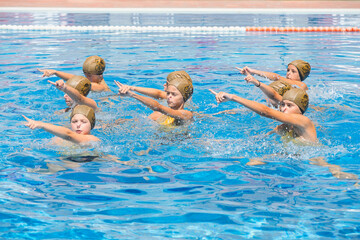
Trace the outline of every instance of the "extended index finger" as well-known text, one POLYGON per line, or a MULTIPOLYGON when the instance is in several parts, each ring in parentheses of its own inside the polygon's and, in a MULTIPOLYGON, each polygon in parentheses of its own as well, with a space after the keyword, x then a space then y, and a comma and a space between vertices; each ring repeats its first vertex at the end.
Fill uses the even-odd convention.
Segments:
POLYGON ((58 85, 54 82, 48 80, 49 83, 55 86, 56 86, 58 85))
POLYGON ((122 87, 122 84, 119 82, 115 80, 114 79, 115 84, 120 88, 122 87))
POLYGON ((208 90, 215 95, 217 95, 217 93, 211 89, 208 90))
POLYGON ((32 120, 26 117, 27 116, 22 115, 23 118, 25 118, 25 120, 29 121, 32 120))

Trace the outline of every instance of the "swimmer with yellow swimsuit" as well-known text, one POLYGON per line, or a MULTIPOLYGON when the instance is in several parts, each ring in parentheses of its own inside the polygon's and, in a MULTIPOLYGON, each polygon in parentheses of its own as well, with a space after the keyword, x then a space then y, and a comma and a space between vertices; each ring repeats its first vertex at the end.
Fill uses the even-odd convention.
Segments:
MULTIPOLYGON (((167 95, 166 91, 168 83, 174 79, 176 79, 180 78, 185 79, 191 83, 192 83, 192 79, 186 71, 180 70, 182 71, 174 71, 168 74, 166 81, 167 82, 163 84, 164 90, 163 91, 158 89, 144 87, 132 86, 126 86, 129 87, 129 90, 151 97, 155 99, 167 99, 167 95)), ((125 86, 124 83, 123 86, 125 86)))
MULTIPOLYGON (((261 115, 284 122, 284 123, 268 133, 268 134, 277 133, 281 135, 282 142, 293 142, 299 145, 319 144, 316 138, 316 131, 314 126, 310 120, 305 117, 300 117, 294 114, 299 114, 299 109, 302 115, 306 111, 308 103, 308 98, 305 92, 300 89, 291 87, 291 85, 281 80, 275 81, 268 85, 262 83, 256 79, 245 69, 243 72, 246 75, 245 80, 249 83, 251 83, 262 90, 274 106, 280 105, 280 111, 291 114, 296 121, 304 121, 300 119, 305 119, 304 123, 307 123, 308 127, 299 127, 290 123, 290 124, 268 113, 266 109, 262 112, 247 106, 247 107, 261 115), (294 104, 299 107, 297 110, 293 108, 294 104), (301 135, 302 133, 306 133, 307 132, 310 134, 301 135), (288 104, 293 105, 288 108, 288 104)), ((333 176, 340 179, 358 179, 358 176, 350 173, 343 172, 340 166, 327 163, 324 157, 310 158, 310 164, 328 167, 333 176)), ((273 155, 269 155, 264 157, 251 159, 246 165, 261 165, 266 163, 261 161, 268 157, 273 157, 273 155)), ((301 125, 301 122, 300 122, 296 125, 301 125)), ((251 102, 253 102, 245 99, 244 100, 251 102)))
POLYGON ((177 74, 167 82, 166 92, 167 98, 167 102, 168 106, 164 106, 159 103, 155 100, 148 97, 143 96, 136 93, 131 90, 131 86, 124 85, 119 82, 115 81, 116 84, 119 88, 119 95, 124 96, 129 96, 138 100, 142 103, 147 106, 154 111, 149 117, 151 119, 157 122, 162 125, 180 125, 185 122, 193 119, 193 113, 190 111, 184 109, 184 105, 187 100, 191 97, 193 92, 193 88, 192 81, 182 75, 177 74))
POLYGON ((268 134, 277 133, 283 136, 288 135, 290 132, 294 139, 310 143, 318 143, 317 135, 315 127, 313 123, 310 119, 303 115, 307 108, 309 99, 306 92, 297 88, 292 88, 285 93, 280 104, 280 111, 267 107, 266 105, 242 98, 233 94, 229 94, 224 92, 217 93, 212 90, 210 90, 215 96, 218 103, 229 101, 233 101, 239 103, 244 106, 262 116, 277 120, 283 123, 268 134))
POLYGON ((268 72, 263 71, 254 69, 247 67, 247 66, 241 69, 239 67, 238 69, 242 74, 246 74, 246 72, 257 75, 263 77, 264 77, 272 81, 276 81, 280 80, 286 82, 291 85, 295 85, 300 88, 306 91, 308 89, 307 85, 303 82, 308 76, 310 74, 311 68, 310 64, 308 62, 301 60, 294 60, 288 64, 286 77, 283 77, 276 73, 268 72))
MULTIPOLYGON (((102 91, 110 91, 110 89, 106 83, 103 77, 103 74, 105 70, 106 65, 104 59, 98 56, 91 56, 87 58, 83 64, 83 72, 86 78, 92 83, 91 86, 91 91, 101 92, 102 91)), ((36 69, 44 74, 43 75, 42 77, 49 77, 55 74, 58 78, 59 77, 65 81, 67 81, 73 77, 75 76, 75 75, 68 73, 63 72, 52 69, 36 69)))

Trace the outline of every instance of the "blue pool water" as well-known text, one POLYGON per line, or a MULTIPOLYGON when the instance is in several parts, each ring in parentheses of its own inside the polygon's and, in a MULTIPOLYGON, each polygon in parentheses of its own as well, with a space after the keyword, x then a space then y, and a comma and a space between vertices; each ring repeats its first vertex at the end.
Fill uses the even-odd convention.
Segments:
MULTIPOLYGON (((339 172, 360 176, 359 166, 360 114, 360 40, 359 33, 230 33, 70 31, 14 31, 2 30, 0 58, 0 118, 1 122, 0 161, 0 238, 5 239, 302 239, 360 239, 359 217, 360 213, 358 180, 340 179, 333 175, 328 167, 312 165, 309 159, 322 157, 339 172), (287 64, 295 59, 303 59, 311 63, 312 71, 306 82, 309 86, 310 106, 306 114, 316 125, 321 146, 300 146, 290 143, 282 143, 277 136, 263 136, 278 124, 274 121, 261 117, 234 103, 217 104, 208 88, 234 93, 249 99, 265 103, 264 97, 259 90, 247 84, 235 68, 246 66, 284 74, 287 64), (95 54, 105 58, 107 65, 104 77, 113 93, 89 93, 102 109, 97 114, 97 126, 92 133, 102 139, 102 145, 89 149, 49 145, 51 135, 43 131, 31 130, 23 125, 22 114, 34 119, 69 127, 69 115, 53 113, 65 107, 63 94, 49 85, 36 68, 51 68, 75 74, 82 74, 82 63, 86 57, 95 54), (131 85, 161 88, 169 71, 185 69, 192 77, 195 89, 193 97, 187 108, 197 112, 194 123, 189 126, 173 128, 160 127, 146 118, 152 112, 134 99, 116 97, 117 90, 113 80, 131 85), (249 159, 265 158, 266 165, 246 166, 249 159), (218 112, 238 108, 237 114, 210 115, 218 112)), ((143 14, 10 13, 0 13, 0 24, 37 25, 83 25, 242 26, 360 26, 359 15, 269 15, 143 14)))

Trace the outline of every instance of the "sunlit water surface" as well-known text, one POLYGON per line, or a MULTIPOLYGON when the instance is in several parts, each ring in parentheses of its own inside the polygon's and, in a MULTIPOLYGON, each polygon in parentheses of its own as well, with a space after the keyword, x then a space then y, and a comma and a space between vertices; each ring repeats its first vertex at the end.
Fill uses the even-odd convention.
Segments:
MULTIPOLYGON (((351 239, 360 238, 359 218, 360 210, 357 180, 339 179, 326 167, 311 164, 311 159, 321 157, 342 172, 359 176, 360 64, 360 33, 237 33, 91 32, 2 31, 0 41, 0 109, 1 131, 0 190, 0 237, 6 239, 212 239, 351 239), (306 114, 316 125, 321 146, 301 146, 291 143, 283 143, 278 136, 264 136, 279 123, 257 115, 238 104, 228 102, 218 105, 208 89, 228 92, 266 104, 264 97, 258 89, 244 81, 235 68, 246 66, 285 75, 287 64, 295 59, 303 59, 311 63, 312 71, 306 82, 309 86, 310 106, 306 114), (105 79, 112 89, 111 93, 90 93, 90 97, 96 100, 101 109, 97 114, 97 126, 92 132, 103 141, 93 148, 61 147, 50 144, 51 134, 25 127, 21 114, 34 119, 69 127, 69 114, 53 114, 66 106, 62 94, 46 81, 56 81, 57 77, 43 78, 36 68, 50 68, 81 75, 83 59, 91 55, 99 55, 106 60, 105 79), (196 112, 195 121, 187 126, 171 128, 159 126, 147 118, 151 111, 135 100, 118 96, 114 80, 130 85, 151 87, 161 89, 168 72, 185 69, 193 79, 195 91, 186 108, 196 112), (245 165, 251 159, 262 159, 267 164, 255 166, 245 165), (212 114, 236 108, 236 114, 212 114)), ((323 16, 264 16, 265 20, 256 15, 242 16, 181 16, 96 15, 92 18, 85 14, 28 14, 0 13, 0 24, 117 25, 134 25, 154 23, 167 26, 236 24, 241 25, 266 25, 321 26, 359 26, 359 17, 323 16)))

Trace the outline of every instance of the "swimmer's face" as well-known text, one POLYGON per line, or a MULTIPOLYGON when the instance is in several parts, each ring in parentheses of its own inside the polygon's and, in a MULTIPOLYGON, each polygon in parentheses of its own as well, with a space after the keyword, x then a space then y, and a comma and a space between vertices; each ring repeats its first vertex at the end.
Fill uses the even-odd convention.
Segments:
POLYGON ((75 114, 71 120, 71 130, 79 134, 85 135, 90 134, 91 128, 91 124, 90 122, 84 115, 80 114, 75 114))
POLYGON ((167 97, 167 103, 170 108, 174 109, 178 109, 184 104, 184 100, 182 95, 178 89, 172 85, 168 85, 166 89, 167 97))
POLYGON ((298 70, 294 65, 290 64, 289 63, 287 70, 286 78, 289 79, 296 81, 301 81, 301 80, 298 70))
POLYGON ((66 104, 68 107, 72 107, 74 103, 74 101, 66 94, 65 93, 64 97, 66 104))
POLYGON ((302 114, 301 110, 300 109, 294 102, 287 100, 283 100, 280 104, 280 111, 284 113, 293 114, 302 114))

